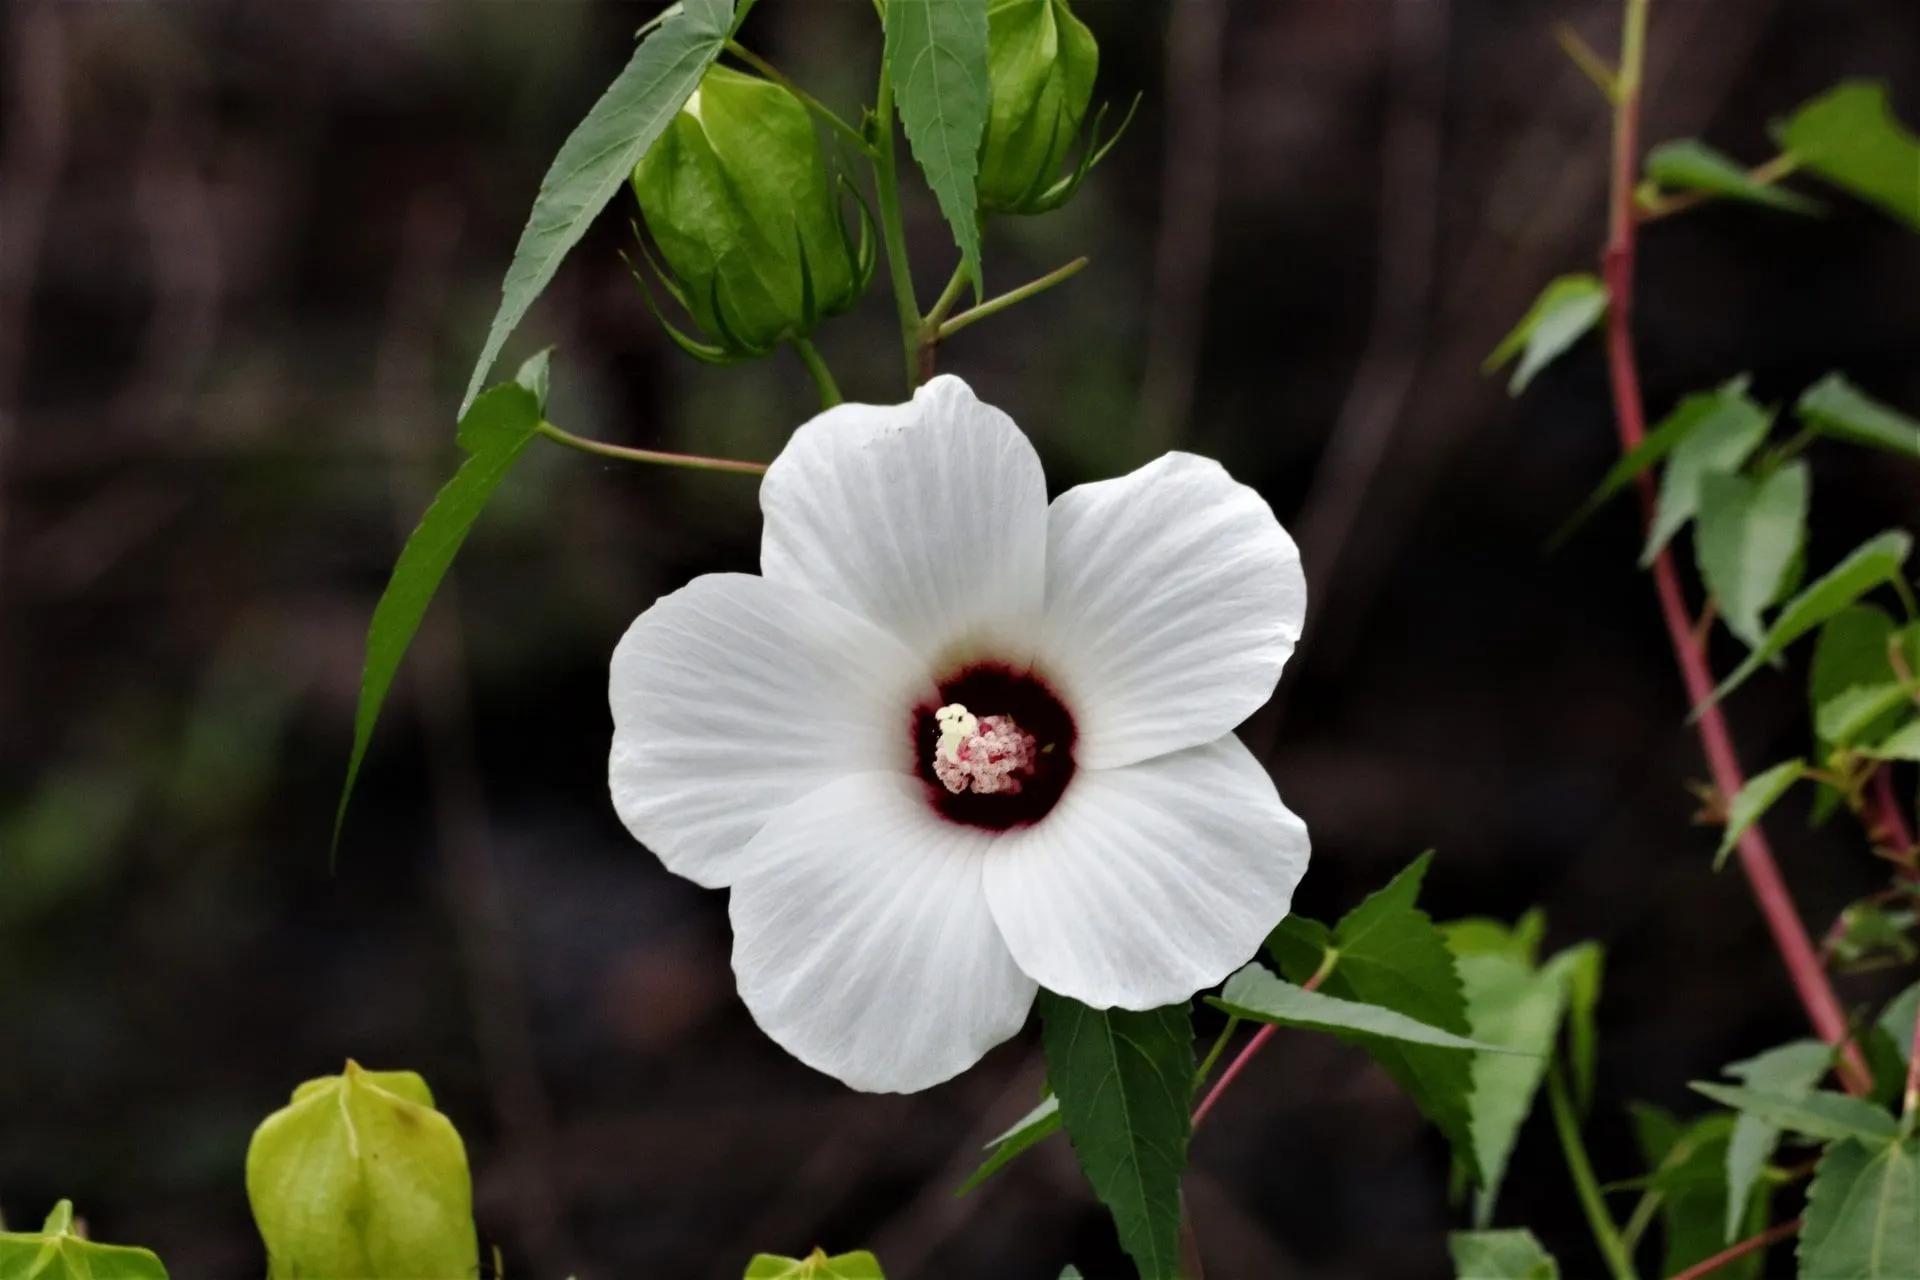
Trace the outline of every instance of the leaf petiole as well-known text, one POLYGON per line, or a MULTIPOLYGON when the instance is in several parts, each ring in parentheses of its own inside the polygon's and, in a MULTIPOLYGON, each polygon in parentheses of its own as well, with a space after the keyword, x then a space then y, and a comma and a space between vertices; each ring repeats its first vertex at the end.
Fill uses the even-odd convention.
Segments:
POLYGON ((1087 266, 1090 259, 1083 255, 1033 281, 983 302, 939 324, 935 332, 938 340, 944 340, 965 328, 1036 295, 1072 277, 1087 266))
POLYGON ((701 456, 620 446, 576 435, 543 420, 535 429, 535 433, 558 444, 592 455, 634 462, 727 473, 762 475, 767 471, 767 464, 748 461, 701 456))

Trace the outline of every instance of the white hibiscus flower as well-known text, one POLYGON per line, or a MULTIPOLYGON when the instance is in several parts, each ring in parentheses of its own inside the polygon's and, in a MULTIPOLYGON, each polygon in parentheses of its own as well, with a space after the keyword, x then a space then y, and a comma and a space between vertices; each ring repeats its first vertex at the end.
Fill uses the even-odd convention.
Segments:
POLYGON ((802 1061, 861 1090, 913 1092, 954 1076, 1022 1027, 1039 985, 1097 1008, 1145 1009, 1182 1001, 1245 963, 1288 907, 1309 860, 1309 835, 1232 729, 1269 697, 1301 630, 1306 590, 1296 548, 1265 502, 1209 459, 1173 452, 1125 477, 1073 488, 1048 505, 1038 456, 1014 422, 953 377, 939 377, 903 406, 839 405, 801 426, 763 479, 762 575, 710 574, 660 600, 633 623, 612 659, 610 788, 621 819, 673 871, 708 887, 729 887, 738 989, 761 1028, 802 1061))

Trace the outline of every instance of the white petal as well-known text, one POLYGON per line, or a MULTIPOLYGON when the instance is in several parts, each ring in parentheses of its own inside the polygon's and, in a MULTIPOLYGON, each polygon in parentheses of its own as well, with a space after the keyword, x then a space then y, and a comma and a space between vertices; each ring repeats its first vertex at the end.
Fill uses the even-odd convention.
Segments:
POLYGON ((963 381, 944 375, 921 387, 910 404, 891 407, 843 404, 802 425, 772 464, 760 487, 764 524, 762 570, 770 579, 808 588, 879 623, 931 659, 958 647, 990 646, 1003 661, 1024 659, 1043 596, 1047 513, 1043 472, 1031 444, 1007 415, 978 401, 963 381))
POLYGON ((863 1091, 908 1092, 930 1087, 964 1070, 1021 1028, 1035 995, 1035 985, 1014 963, 987 907, 980 876, 996 845, 990 834, 940 820, 927 806, 921 781, 902 774, 865 774, 838 780, 779 813, 753 842, 749 869, 732 888, 733 963, 742 997, 763 1031, 802 1061, 863 1091))
POLYGON ((657 602, 634 622, 614 652, 609 683, 614 732, 608 774, 614 805, 631 832, 675 872, 712 888, 730 883, 746 845, 778 810, 835 777, 862 770, 913 768, 912 708, 936 696, 923 665, 893 637, 859 616, 805 592, 746 574, 706 575, 657 602))
POLYGON ((1118 769, 1080 771, 1047 818, 996 843, 986 868, 986 893, 995 918, 1019 966, 1043 987, 1099 1008, 1147 1009, 1180 1002, 1244 964, 1286 913, 1309 860, 1309 838, 1304 824, 1285 807, 1265 769, 1232 734, 1213 743, 1118 769))
POLYGON ((1110 768, 1211 741, 1230 731, 1268 699, 1298 638, 1305 612, 1306 586, 1297 548, 1262 498, 1209 459, 1173 452, 1126 476, 1070 489, 1053 503, 1049 519, 1045 627, 1036 662, 1066 696, 1079 724, 1076 757, 1083 767, 1110 768))

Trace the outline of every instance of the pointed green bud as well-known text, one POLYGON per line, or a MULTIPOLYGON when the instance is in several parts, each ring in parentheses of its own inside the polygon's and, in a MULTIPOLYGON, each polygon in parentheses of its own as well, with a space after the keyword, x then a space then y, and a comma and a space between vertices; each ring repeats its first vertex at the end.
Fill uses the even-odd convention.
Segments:
POLYGON ((71 1201, 61 1200, 49 1215, 39 1233, 0 1233, 0 1278, 31 1280, 167 1280, 167 1272, 155 1255, 144 1249, 101 1244, 85 1239, 76 1227, 71 1201))
POLYGON ((978 186, 983 211, 1005 213, 1034 213, 1054 206, 1044 198, 1061 180, 1064 163, 1075 145, 1091 99, 1098 66, 1098 46, 1091 32, 1071 11, 1066 0, 993 0, 988 9, 990 110, 981 153, 978 186))
POLYGON ((849 235, 821 145, 806 107, 787 89, 759 77, 716 65, 633 171, 632 185, 648 230, 664 259, 669 286, 713 344, 729 358, 764 354, 786 339, 809 335, 821 319, 848 309, 862 292, 872 269, 849 235))
POLYGON ((471 1206, 471 1184, 464 1144, 450 1122, 434 1108, 431 1094, 421 1077, 409 1072, 369 1072, 349 1060, 343 1074, 309 1081, 296 1088, 289 1105, 266 1119, 256 1131, 247 1156, 246 1182, 253 1213, 268 1254, 268 1280, 470 1280, 478 1275, 479 1259, 471 1206))

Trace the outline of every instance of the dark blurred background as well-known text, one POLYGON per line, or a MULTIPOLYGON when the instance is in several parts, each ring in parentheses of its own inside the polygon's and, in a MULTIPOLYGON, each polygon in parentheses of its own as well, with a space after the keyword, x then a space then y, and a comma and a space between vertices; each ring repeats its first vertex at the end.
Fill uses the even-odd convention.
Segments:
MULTIPOLYGON (((151 1245, 181 1278, 259 1275, 241 1173, 249 1130, 300 1081, 357 1059, 424 1072, 471 1145, 482 1229, 518 1277, 737 1277, 749 1252, 873 1246, 896 1277, 1051 1277, 1073 1260, 1097 1280, 1127 1274, 1063 1144, 1050 1144, 966 1200, 950 1195, 986 1140, 1031 1105, 1040 1076, 1031 1032, 950 1085, 910 1098, 858 1096, 798 1065, 755 1030, 732 990, 724 897, 672 877, 624 834, 605 795, 607 657, 633 615, 696 572, 754 568, 759 522, 750 480, 634 468, 536 447, 488 511, 413 653, 370 757, 335 873, 326 857, 369 613, 401 539, 454 461, 451 415, 534 189, 554 149, 623 62, 651 5, 572 0, 10 3, 0 23, 0 1207, 19 1225, 70 1194, 104 1237, 151 1245)), ((1716 877, 1684 783, 1703 772, 1647 583, 1634 567, 1638 517, 1621 502, 1551 558, 1540 547, 1615 455, 1599 354, 1588 344, 1515 404, 1475 367, 1550 275, 1589 267, 1601 236, 1606 107, 1553 41, 1558 21, 1613 50, 1614 0, 1079 0, 1102 43, 1101 96, 1145 99, 1132 133, 1064 214, 991 226, 988 283, 1004 288, 1084 251, 1095 265, 1068 285, 952 341, 941 359, 1033 433, 1057 488, 1130 469, 1171 445, 1213 453, 1266 494, 1302 543, 1314 591, 1309 637, 1274 703, 1243 730, 1316 837, 1300 909, 1333 917, 1429 845, 1436 916, 1548 909, 1551 947, 1591 935, 1610 949, 1594 1142, 1603 1179, 1637 1174, 1626 1101, 1690 1108, 1684 1083, 1804 1029, 1738 873, 1716 877)), ((1384 1076, 1332 1041, 1289 1034, 1255 1065, 1195 1143, 1187 1194, 1213 1279, 1445 1275, 1446 1150, 1384 1076)), ((1640 334, 1653 408, 1745 369, 1778 402, 1835 366, 1908 411, 1920 406, 1920 238, 1839 197, 1825 222, 1713 207, 1648 232, 1640 334)), ((618 442, 768 459, 813 401, 789 355, 731 372, 693 365, 664 342, 621 267, 626 197, 570 259, 508 354, 556 342, 554 420, 618 442)), ((1920 8, 1905 0, 1657 0, 1647 141, 1697 134, 1751 162, 1768 158, 1767 122, 1848 73, 1889 78, 1903 116, 1920 120, 1920 8)), ((743 38, 842 109, 866 96, 879 40, 866 0, 764 0, 743 38)), ((1838 447, 1817 456, 1814 565, 1920 508, 1914 471, 1838 447)), ((1877 880, 1846 821, 1815 832, 1792 802, 1771 825, 1811 929, 1877 880)), ((1499 1220, 1534 1225, 1577 1277, 1596 1267, 1549 1132, 1524 1133, 1499 1220)), ((822 346, 854 398, 899 399, 896 338, 882 282, 860 311, 823 331, 822 346)), ((1732 716, 1750 766, 1803 749, 1798 667, 1741 695, 1732 716)), ((917 187, 909 211, 924 298, 945 278, 951 243, 917 187)), ((1893 980, 1848 982, 1862 1004, 1893 980)))

